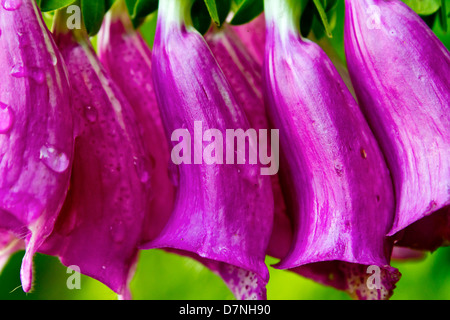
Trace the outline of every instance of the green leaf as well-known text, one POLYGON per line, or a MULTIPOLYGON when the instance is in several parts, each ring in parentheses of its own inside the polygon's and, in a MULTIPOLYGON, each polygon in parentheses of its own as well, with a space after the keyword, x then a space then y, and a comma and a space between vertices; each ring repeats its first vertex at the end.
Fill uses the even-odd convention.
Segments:
POLYGON ((417 14, 422 15, 431 15, 435 13, 440 9, 441 5, 441 0, 401 0, 413 9, 417 14))
POLYGON ((139 0, 125 0, 125 3, 127 8, 130 15, 131 17, 134 13, 135 7, 138 1, 139 0))
POLYGON ((109 10, 112 6, 114 4, 115 0, 105 0, 105 12, 109 11, 109 10))
POLYGON ((137 28, 143 23, 147 16, 154 12, 158 9, 158 0, 126 0, 127 7, 130 14, 131 19, 135 28, 137 28))
POLYGON ((241 25, 247 23, 251 21, 258 16, 264 11, 264 0, 243 0, 238 3, 238 8, 231 22, 232 25, 241 25))
POLYGON ((337 6, 338 1, 336 0, 325 0, 324 3, 324 7, 326 12, 330 11, 331 10, 337 6))
POLYGON ((442 3, 440 11, 440 15, 439 15, 442 28, 444 32, 447 32, 448 30, 447 6, 445 0, 442 0, 442 3))
POLYGON ((216 25, 220 27, 224 22, 226 19, 231 8, 231 0, 219 0, 218 2, 215 0, 204 0, 207 8, 212 19, 216 25))
POLYGON ((212 19, 216 25, 220 26, 221 24, 218 11, 217 5, 215 0, 204 0, 209 13, 212 19))
POLYGON ((332 31, 331 33, 332 28, 329 23, 329 21, 323 5, 322 6, 322 2, 319 0, 313 0, 314 3, 319 14, 321 20, 325 29, 325 31, 328 37, 331 38, 332 38, 332 31))
POLYGON ((106 10, 105 1, 81 0, 81 9, 85 26, 89 35, 93 36, 97 34, 101 27, 106 10))
POLYGON ((229 14, 231 9, 231 4, 232 6, 231 0, 219 0, 218 5, 217 5, 219 17, 220 25, 222 25, 228 17, 229 14))
MULTIPOLYGON (((207 7, 204 1, 205 0, 195 0, 195 1, 191 9, 191 12, 192 22, 194 26, 201 34, 205 34, 209 29, 211 25, 212 20, 207 7)), ((168 0, 163 0, 166 1, 168 0)))
POLYGON ((47 12, 57 10, 66 7, 76 1, 74 0, 42 0, 38 2, 42 12, 47 12))

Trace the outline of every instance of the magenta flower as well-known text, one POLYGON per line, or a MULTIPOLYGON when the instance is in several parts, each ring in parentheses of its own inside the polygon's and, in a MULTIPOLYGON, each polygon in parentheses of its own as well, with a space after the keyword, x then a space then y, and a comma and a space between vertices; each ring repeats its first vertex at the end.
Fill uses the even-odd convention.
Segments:
POLYGON ((90 44, 88 36, 84 29, 71 31, 66 28, 66 15, 60 10, 55 19, 55 39, 68 67, 73 91, 77 98, 74 102, 74 111, 77 117, 77 136, 75 146, 75 156, 70 188, 64 207, 58 218, 55 228, 42 251, 59 257, 65 266, 75 265, 79 267, 80 272, 100 281, 125 298, 130 298, 127 285, 132 275, 138 254, 138 246, 141 241, 144 223, 152 190, 151 179, 153 173, 152 162, 144 149, 135 114, 128 102, 102 66, 90 44))
MULTIPOLYGON (((392 224, 394 209, 394 198, 390 176, 381 151, 357 104, 330 60, 317 44, 301 38, 297 25, 301 5, 289 1, 267 0, 265 9, 267 24, 265 71, 265 88, 268 100, 270 118, 274 126, 280 129, 281 181, 287 205, 287 212, 292 221, 293 232, 290 241, 288 232, 279 231, 279 252, 288 241, 291 245, 277 267, 283 269, 292 269, 323 282, 341 282, 341 287, 360 299, 365 298, 377 299, 389 297, 398 278, 397 270, 389 266, 392 243, 385 237, 392 224), (374 266, 382 270, 383 280, 379 287, 369 291, 363 280, 365 292, 360 289, 361 276, 367 275, 367 269, 374 266)), ((280 221, 280 227, 289 223, 280 221)))
POLYGON ((151 185, 156 186, 152 191, 152 197, 146 214, 142 242, 151 241, 159 234, 167 222, 172 212, 175 195, 175 188, 170 179, 169 172, 170 155, 169 146, 164 129, 153 86, 150 48, 138 32, 134 30, 127 9, 123 6, 115 5, 107 15, 98 36, 98 54, 100 60, 131 105, 137 116, 139 126, 142 131, 146 154, 150 157, 154 169, 150 179, 151 185))
POLYGON ((401 237, 400 231, 450 204, 450 79, 450 55, 448 51, 418 15, 401 1, 365 0, 346 0, 346 28, 345 32, 346 52, 350 74, 363 111, 375 134, 383 151, 393 178, 396 198, 396 213, 394 223, 388 234, 401 237))
POLYGON ((1 32, 0 51, 0 65, 2 69, 0 79, 0 229, 12 233, 18 238, 25 240, 26 253, 23 260, 21 275, 23 290, 27 292, 32 288, 32 259, 52 230, 65 198, 69 184, 73 154, 73 122, 71 106, 71 95, 65 66, 49 32, 46 28, 35 1, 20 1, 0 7, 0 28, 1 32))
MULTIPOLYGON (((267 245, 271 234, 273 214, 273 203, 270 179, 260 175, 260 165, 244 164, 224 165, 216 163, 208 164, 191 164, 181 163, 176 169, 177 194, 174 211, 168 223, 160 235, 145 248, 170 248, 184 251, 214 264, 216 269, 238 298, 265 298, 265 286, 268 280, 268 271, 264 262, 267 245)), ((160 2, 158 24, 153 52, 153 77, 159 105, 166 130, 169 134, 181 128, 194 133, 195 122, 201 122, 205 130, 214 129, 224 134, 227 129, 240 129, 247 130, 249 126, 246 117, 234 96, 231 88, 202 36, 184 21, 184 14, 191 1, 179 0, 168 2, 160 2)))

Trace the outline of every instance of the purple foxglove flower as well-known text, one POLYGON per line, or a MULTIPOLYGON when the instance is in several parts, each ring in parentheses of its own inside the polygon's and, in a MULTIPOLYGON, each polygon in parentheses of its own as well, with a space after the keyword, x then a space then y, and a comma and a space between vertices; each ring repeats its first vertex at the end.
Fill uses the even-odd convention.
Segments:
POLYGON ((78 133, 75 144, 74 164, 69 194, 52 234, 46 242, 44 253, 58 256, 65 266, 75 265, 79 267, 80 272, 102 282, 118 294, 126 298, 130 298, 127 286, 136 262, 143 225, 151 193, 152 164, 144 148, 135 113, 124 96, 101 65, 89 41, 88 35, 84 29, 71 31, 66 28, 67 15, 61 10, 55 18, 54 37, 68 67, 73 91, 77 98, 74 102, 74 111, 77 117, 78 133))
MULTIPOLYGON (((280 129, 280 158, 281 182, 293 230, 290 248, 277 266, 281 269, 292 269, 322 282, 335 282, 334 287, 340 285, 359 299, 377 299, 389 297, 397 278, 397 270, 389 266, 392 243, 385 236, 392 224, 394 209, 394 197, 390 175, 379 147, 357 104, 331 61, 317 44, 302 38, 298 29, 298 18, 301 5, 292 1, 265 0, 265 8, 267 25, 266 52, 264 72, 269 115, 274 127, 280 129), (373 267, 380 269, 380 286, 375 288, 367 286, 359 280, 361 274, 365 274, 373 267)), ((289 241, 281 237, 280 242, 285 243, 289 241)), ((280 237, 290 236, 286 233, 280 237)))
MULTIPOLYGON (((180 250, 212 263, 218 272, 239 298, 265 298, 265 285, 268 280, 268 271, 264 262, 267 245, 271 234, 273 215, 273 203, 270 178, 260 175, 260 166, 255 164, 220 164, 220 160, 208 162, 195 161, 198 155, 194 150, 194 164, 182 163, 175 168, 174 179, 177 183, 177 193, 174 211, 168 223, 162 232, 156 239, 145 246, 147 248, 170 248, 180 250)), ((249 125, 244 113, 235 98, 228 82, 202 36, 190 25, 185 25, 184 16, 192 4, 192 0, 178 0, 174 1, 159 1, 159 16, 153 53, 153 77, 159 106, 166 131, 169 136, 176 130, 180 129, 193 133, 196 128, 195 123, 201 123, 203 129, 221 133, 224 137, 227 129, 232 130, 238 129, 247 130, 249 125)), ((200 147, 209 145, 200 140, 200 147)))
MULTIPOLYGON (((143 236, 143 241, 149 241, 155 238, 161 231, 171 214, 174 189, 172 183, 168 181, 169 159, 168 145, 161 142, 167 140, 159 119, 160 115, 152 83, 151 52, 138 32, 133 31, 128 14, 119 6, 115 6, 107 16, 104 24, 99 35, 98 47, 100 59, 109 69, 112 75, 134 106, 140 108, 140 120, 147 119, 144 129, 148 135, 146 141, 151 141, 149 151, 159 163, 159 177, 155 181, 159 187, 160 194, 152 197, 160 197, 149 213, 143 236), (142 83, 147 83, 143 88, 142 83)), ((239 299, 251 298, 253 294, 261 295, 257 278, 253 279, 254 284, 256 279, 255 290, 246 290, 244 286, 252 284, 250 275, 245 274, 245 270, 226 264, 201 258, 197 255, 181 251, 167 249, 167 251, 188 256, 202 263, 212 271, 222 277, 233 293, 239 299)))
POLYGON ((264 61, 264 57, 266 36, 265 28, 266 22, 264 13, 262 13, 252 21, 243 25, 236 26, 232 26, 232 29, 236 32, 247 49, 254 59, 261 65, 262 65, 264 61))
POLYGON ((154 169, 151 177, 151 184, 158 187, 153 189, 151 201, 146 216, 144 231, 142 241, 144 242, 152 240, 161 232, 172 212, 175 194, 175 188, 169 177, 169 166, 170 156, 169 145, 165 133, 153 86, 151 60, 151 51, 139 32, 134 30, 124 2, 115 4, 106 16, 98 37, 97 49, 100 60, 132 106, 137 116, 142 132, 147 154, 152 161, 154 169))
POLYGON ((350 74, 363 111, 377 138, 386 158, 393 179, 396 198, 396 213, 394 223, 388 234, 393 235, 417 221, 450 204, 450 79, 450 53, 416 13, 401 1, 367 0, 346 0, 345 48, 350 74))
POLYGON ((71 94, 64 62, 49 32, 46 28, 38 7, 34 0, 2 1, 0 8, 0 65, 2 69, 0 79, 0 229, 12 232, 19 238, 26 240, 26 252, 22 263, 21 276, 23 291, 30 291, 32 284, 32 261, 34 254, 52 231, 56 219, 65 199, 69 184, 74 144, 73 121, 71 106, 71 94))

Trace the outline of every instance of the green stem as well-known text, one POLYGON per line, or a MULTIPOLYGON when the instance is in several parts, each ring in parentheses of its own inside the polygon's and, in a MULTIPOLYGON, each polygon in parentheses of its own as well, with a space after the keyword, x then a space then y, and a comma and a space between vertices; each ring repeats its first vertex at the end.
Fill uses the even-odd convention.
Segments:
POLYGON ((314 3, 318 11, 322 21, 325 28, 326 33, 329 38, 332 38, 331 28, 330 28, 327 15, 326 14, 325 10, 322 5, 320 1, 321 0, 313 0, 314 3))

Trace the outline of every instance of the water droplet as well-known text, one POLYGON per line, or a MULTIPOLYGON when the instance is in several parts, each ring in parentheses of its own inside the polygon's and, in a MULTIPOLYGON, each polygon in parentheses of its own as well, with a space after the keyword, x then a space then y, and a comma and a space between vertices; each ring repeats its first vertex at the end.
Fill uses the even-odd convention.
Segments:
POLYGON ((62 173, 68 169, 70 161, 67 155, 63 152, 58 151, 57 149, 51 146, 45 145, 40 150, 40 158, 44 163, 48 167, 52 170, 58 173, 62 173))
POLYGON ((21 7, 22 3, 22 0, 2 0, 1 3, 4 9, 8 11, 13 11, 17 10, 21 7))
POLYGON ((18 78, 26 77, 27 75, 26 71, 25 73, 25 69, 22 64, 17 64, 15 65, 14 65, 10 73, 13 77, 18 78))
POLYGON ((97 121, 98 117, 98 113, 97 109, 91 106, 86 106, 84 109, 84 114, 86 118, 89 122, 94 123, 97 121))
POLYGON ((150 179, 150 175, 149 170, 152 166, 150 160, 149 160, 145 157, 137 157, 139 158, 134 158, 134 163, 136 170, 136 172, 139 178, 142 183, 148 183, 150 179))
POLYGON ((50 51, 49 54, 50 54, 50 58, 49 61, 51 65, 56 66, 58 62, 58 58, 56 52, 54 51, 50 51))
POLYGON ((14 120, 14 116, 10 107, 0 102, 0 134, 5 134, 9 132, 13 125, 14 120))
POLYGON ((126 227, 123 221, 119 220, 117 222, 116 220, 110 228, 111 235, 114 241, 118 243, 123 242, 126 236, 126 227))
POLYGON ((335 170, 338 176, 341 177, 342 177, 344 172, 343 165, 339 164, 336 164, 335 166, 335 170))
POLYGON ((33 68, 29 70, 25 70, 27 69, 21 64, 17 64, 15 65, 14 65, 10 73, 13 77, 17 78, 30 77, 38 83, 41 84, 44 82, 45 78, 45 73, 39 68, 33 68))

